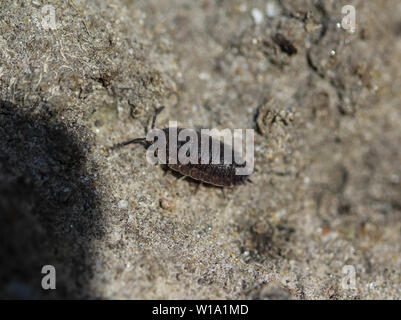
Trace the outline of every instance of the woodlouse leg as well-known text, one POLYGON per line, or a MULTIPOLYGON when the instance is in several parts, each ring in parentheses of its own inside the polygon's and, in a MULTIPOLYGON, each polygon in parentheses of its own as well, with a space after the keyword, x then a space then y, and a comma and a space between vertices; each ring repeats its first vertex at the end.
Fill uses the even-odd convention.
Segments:
POLYGON ((168 189, 169 193, 171 192, 172 187, 174 187, 178 181, 182 180, 186 178, 186 175, 185 177, 184 175, 180 177, 173 181, 170 185, 168 189))
POLYGON ((156 110, 152 120, 152 124, 151 129, 154 129, 156 121, 157 116, 159 115, 161 111, 164 111, 162 110, 166 107, 162 106, 156 110))
POLYGON ((224 187, 221 187, 222 192, 224 200, 225 199, 227 199, 227 196, 226 191, 224 187))
POLYGON ((194 191, 193 195, 196 195, 200 189, 202 185, 202 182, 199 182, 196 186, 195 190, 194 191))

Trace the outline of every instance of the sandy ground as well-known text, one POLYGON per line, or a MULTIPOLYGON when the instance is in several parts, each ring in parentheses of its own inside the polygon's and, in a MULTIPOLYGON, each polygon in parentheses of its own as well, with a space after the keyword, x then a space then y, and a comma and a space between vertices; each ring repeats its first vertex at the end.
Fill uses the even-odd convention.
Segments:
POLYGON ((401 299, 401 293, 401 89, 401 4, 399 0, 343 1, 284 0, 122 1, 46 1, 55 11, 56 29, 45 29, 42 21, 50 12, 44 11, 42 1, 3 1, 0 10, 0 244, 0 296, 22 298, 190 299, 401 299), (218 188, 202 186, 196 194, 197 183, 179 179, 161 167, 147 163, 145 149, 138 145, 110 151, 112 144, 143 135, 156 108, 161 105, 167 106, 157 122, 162 127, 174 119, 182 127, 255 128, 255 171, 252 177, 253 182, 223 193, 218 188), (56 268, 57 290, 41 290, 42 265, 52 265, 56 268), (341 7, 351 3, 356 9, 357 26, 353 33, 343 29, 341 7), (278 32, 296 48, 295 54, 275 41, 278 32))

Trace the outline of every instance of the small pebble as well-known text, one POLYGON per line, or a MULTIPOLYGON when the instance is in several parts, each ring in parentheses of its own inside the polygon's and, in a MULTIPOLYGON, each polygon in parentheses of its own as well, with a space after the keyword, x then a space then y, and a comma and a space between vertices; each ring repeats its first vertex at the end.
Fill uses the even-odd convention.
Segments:
POLYGON ((94 124, 95 124, 96 127, 102 127, 104 124, 105 123, 101 120, 97 119, 94 124))
POLYGON ((259 9, 255 8, 253 8, 251 12, 254 22, 256 25, 260 24, 263 20, 263 14, 259 9))
POLYGON ((175 206, 173 202, 165 198, 161 198, 160 201, 160 207, 165 210, 172 211, 175 209, 175 206))
POLYGON ((121 209, 126 209, 128 206, 128 201, 124 200, 120 200, 118 204, 118 207, 121 209))
POLYGON ((268 2, 266 5, 266 15, 269 17, 274 17, 277 13, 277 11, 276 6, 274 2, 268 2))

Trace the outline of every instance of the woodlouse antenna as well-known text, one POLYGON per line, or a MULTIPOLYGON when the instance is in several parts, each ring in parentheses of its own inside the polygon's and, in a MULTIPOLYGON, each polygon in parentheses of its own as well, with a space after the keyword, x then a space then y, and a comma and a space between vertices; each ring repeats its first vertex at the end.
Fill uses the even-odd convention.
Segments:
POLYGON ((162 106, 156 110, 152 120, 152 124, 151 129, 154 129, 157 116, 162 112, 165 107, 166 106, 162 106))
POLYGON ((137 138, 121 143, 117 144, 112 147, 112 149, 117 149, 130 144, 136 144, 134 143, 144 144, 145 146, 149 143, 146 140, 146 138, 137 138))
MULTIPOLYGON (((137 138, 124 142, 115 145, 111 148, 114 150, 130 144, 134 144, 137 143, 142 144, 146 147, 149 146, 149 142, 147 142, 146 137, 144 138, 137 138)), ((156 110, 152 120, 152 124, 151 129, 154 129, 157 116, 162 112, 165 107, 163 106, 162 106, 156 110)))

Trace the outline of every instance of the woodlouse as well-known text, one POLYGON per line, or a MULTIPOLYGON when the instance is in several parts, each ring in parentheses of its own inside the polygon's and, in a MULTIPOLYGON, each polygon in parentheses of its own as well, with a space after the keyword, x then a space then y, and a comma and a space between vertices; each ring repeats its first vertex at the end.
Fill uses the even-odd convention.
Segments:
MULTIPOLYGON (((204 134, 194 129, 198 137, 198 161, 194 165, 193 163, 183 164, 178 161, 177 164, 169 163, 168 160, 166 164, 168 168, 190 178, 200 181, 201 183, 205 183, 220 187, 234 187, 242 184, 246 182, 253 182, 249 179, 249 175, 236 175, 236 169, 246 167, 246 162, 241 157, 236 158, 234 149, 228 145, 219 140, 217 141, 220 145, 220 161, 216 164, 212 162, 212 150, 211 150, 213 143, 216 143, 216 138, 204 134), (209 139, 209 153, 210 157, 208 163, 201 163, 201 138, 205 139, 209 139), (227 152, 231 152, 233 161, 229 164, 224 164, 224 150, 230 150, 227 152), (239 159, 238 163, 233 159, 239 159)), ((116 145, 114 148, 118 148, 124 146, 135 143, 143 144, 146 149, 154 143, 154 141, 148 141, 145 136, 142 138, 136 138, 116 145)), ((170 152, 169 139, 169 127, 161 129, 166 137, 166 148, 167 160, 170 152)), ((152 121, 152 129, 154 129, 157 115, 164 109, 164 105, 156 111, 152 121)), ((177 141, 177 155, 179 149, 188 141, 177 141)), ((185 130, 182 128, 177 128, 177 135, 181 130, 185 130)))

